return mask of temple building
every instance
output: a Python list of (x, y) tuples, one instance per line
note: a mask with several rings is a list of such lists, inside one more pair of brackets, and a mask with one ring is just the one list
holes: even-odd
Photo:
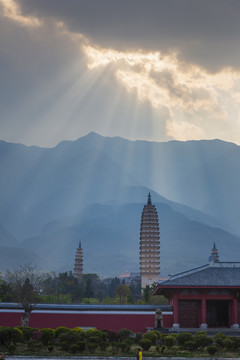
[(156, 206), (152, 204), (150, 192), (149, 194), (147, 203), (144, 207), (142, 213), (141, 219), (140, 240), (140, 267), (141, 283), (141, 287), (144, 288), (148, 285), (152, 285), (154, 283), (158, 283), (159, 276), (160, 272), (160, 240), (159, 231), (158, 216), (157, 211), (155, 207)]
[(74, 277), (79, 278), (82, 276), (83, 272), (83, 252), (81, 244), (81, 242), (79, 242), (79, 246), (76, 250), (75, 258), (74, 271)]
[(158, 284), (153, 294), (163, 295), (168, 299), (169, 305), (173, 305), (173, 312), (172, 327), (176, 329), (179, 328), (200, 328), (204, 329), (211, 328), (231, 327), (237, 329), (239, 328), (240, 320), (240, 262), (219, 262), (218, 252), (214, 243), (212, 253), (209, 258), (209, 263), (205, 265), (177, 274), (171, 276), (168, 280)]

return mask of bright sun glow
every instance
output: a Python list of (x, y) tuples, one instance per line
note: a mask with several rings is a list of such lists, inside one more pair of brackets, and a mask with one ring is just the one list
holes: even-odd
[[(113, 66), (116, 78), (130, 92), (136, 92), (139, 101), (149, 101), (153, 108), (158, 109), (167, 107), (171, 117), (166, 127), (167, 134), (172, 138), (181, 140), (194, 139), (200, 139), (208, 135), (204, 127), (204, 123), (208, 122), (217, 121), (220, 127), (224, 128), (229, 121), (232, 113), (229, 108), (233, 108), (239, 119), (239, 112), (238, 107), (240, 92), (238, 85), (240, 82), (240, 73), (229, 69), (224, 69), (220, 72), (216, 74), (209, 73), (204, 69), (196, 65), (184, 63), (180, 61), (176, 53), (171, 53), (166, 55), (158, 52), (145, 53), (141, 51), (137, 52), (123, 52), (86, 45), (84, 50), (88, 58), (88, 65), (89, 69), (104, 67), (109, 65)], [(229, 107), (222, 100), (225, 96), (228, 100)], [(184, 113), (185, 119), (181, 120)]]
[(25, 16), (21, 15), (21, 12), (19, 7), (15, 1), (11, 0), (0, 0), (0, 4), (2, 4), (3, 8), (3, 12), (4, 16), (14, 21), (15, 21), (24, 26), (35, 27), (36, 27), (42, 24), (41, 23), (36, 17), (29, 16)]
[[(146, 52), (142, 50), (136, 51), (119, 51), (109, 48), (103, 48), (98, 45), (94, 45), (83, 34), (71, 31), (65, 23), (53, 19), (39, 18), (21, 13), (22, 9), (15, 0), (0, 0), (1, 9), (3, 17), (32, 33), (37, 34), (42, 38), (40, 32), (48, 26), (51, 21), (51, 34), (49, 38), (61, 40), (62, 44), (66, 42), (75, 49), (79, 49), (79, 56), (74, 63), (79, 67), (79, 74), (71, 85), (75, 92), (64, 93), (60, 101), (52, 102), (49, 112), (42, 116), (41, 123), (46, 120), (57, 118), (58, 123), (62, 121), (69, 130), (69, 127), (65, 119), (76, 113), (81, 100), (87, 98), (81, 108), (86, 110), (82, 117), (87, 118), (89, 109), (93, 109), (94, 96), (96, 102), (101, 101), (108, 90), (112, 95), (111, 104), (107, 103), (100, 122), (92, 122), (92, 129), (100, 133), (108, 131), (110, 122), (113, 133), (130, 138), (142, 138), (155, 140), (170, 139), (182, 140), (219, 138), (239, 143), (240, 123), (240, 72), (229, 68), (222, 69), (216, 73), (211, 73), (196, 64), (181, 60), (181, 54), (173, 51), (166, 53), (159, 51)], [(134, 111), (129, 121), (128, 132), (123, 124), (120, 132), (119, 110), (116, 117), (115, 112), (121, 102), (129, 108), (128, 99)], [(137, 131), (140, 127), (138, 112), (147, 107), (151, 109), (144, 121), (139, 135)], [(104, 87), (104, 80), (115, 77), (114, 81), (109, 81), (103, 92), (96, 97), (96, 88)], [(59, 92), (59, 86), (55, 86), (61, 79), (57, 78), (50, 95)], [(49, 87), (42, 92), (44, 100), (49, 92)], [(71, 70), (66, 64), (66, 77)], [(37, 94), (36, 104), (41, 102), (39, 94)], [(151, 136), (144, 134), (151, 127)], [(90, 79), (88, 84), (85, 84), (85, 79)], [(61, 107), (61, 113), (57, 113)], [(109, 114), (113, 114), (111, 120)], [(66, 83), (70, 82), (67, 77)], [(76, 68), (73, 73), (77, 73)], [(85, 76), (81, 72), (85, 71)], [(61, 115), (65, 114), (65, 118)]]

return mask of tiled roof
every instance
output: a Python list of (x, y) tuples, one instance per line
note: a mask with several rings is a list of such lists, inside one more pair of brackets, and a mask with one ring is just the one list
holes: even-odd
[(240, 287), (240, 263), (211, 263), (195, 269), (171, 276), (169, 280), (159, 283), (159, 287), (163, 287), (182, 286), (184, 287), (189, 286), (194, 286), (198, 287), (203, 286), (207, 286), (228, 287)]

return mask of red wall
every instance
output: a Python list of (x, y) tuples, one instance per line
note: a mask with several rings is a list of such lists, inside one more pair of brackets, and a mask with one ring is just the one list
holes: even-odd
[[(65, 326), (70, 328), (77, 327), (94, 327), (100, 330), (105, 329), (118, 331), (120, 329), (127, 328), (135, 332), (145, 332), (147, 327), (148, 328), (154, 327), (154, 321), (155, 313), (151, 312), (147, 313), (135, 312), (128, 313), (120, 312), (114, 314), (106, 311), (101, 313), (87, 312), (89, 313), (79, 312), (72, 312), (36, 311), (31, 312), (29, 327), (46, 328), (56, 328), (60, 326)], [(7, 312), (0, 312), (0, 326), (20, 326), (21, 313), (13, 312), (10, 310)], [(163, 319), (164, 327), (172, 327), (173, 321), (173, 316), (171, 313), (163, 314)]]

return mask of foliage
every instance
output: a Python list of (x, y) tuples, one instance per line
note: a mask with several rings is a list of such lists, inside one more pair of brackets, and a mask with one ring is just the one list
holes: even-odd
[(24, 327), (20, 326), (21, 327), (16, 327), (21, 330), (23, 334), (23, 341), (25, 342), (31, 339), (32, 339), (33, 335), (35, 331), (39, 331), (40, 330), (36, 328), (26, 327), (28, 326)]
[(240, 346), (240, 338), (237, 336), (229, 336), (229, 340), (230, 339), (234, 342), (234, 346), (233, 348), (234, 350), (238, 350)]
[(85, 350), (86, 345), (85, 341), (81, 340), (77, 343), (79, 351), (81, 352)]
[(51, 352), (53, 351), (54, 347), (53, 345), (48, 345), (48, 351)]
[(45, 328), (40, 330), (41, 334), (42, 334), (41, 341), (45, 346), (47, 346), (53, 343), (53, 342), (55, 335), (55, 331), (52, 329), (49, 328)]
[(11, 293), (11, 289), (10, 285), (6, 282), (0, 277), (0, 302), (5, 302), (13, 300), (12, 297)]
[(0, 327), (0, 340), (1, 344), (6, 345), (10, 344), (12, 342), (12, 338), (13, 330), (11, 327)]
[(182, 332), (184, 333), (179, 333), (177, 336), (177, 341), (179, 345), (184, 347), (186, 341), (190, 341), (194, 339), (193, 338), (192, 334), (187, 332)]
[(116, 293), (115, 294), (119, 299), (119, 303), (122, 304), (126, 303), (127, 298), (131, 293), (130, 287), (128, 285), (124, 284), (123, 285), (119, 285), (116, 289)]
[(63, 350), (68, 349), (70, 345), (77, 343), (82, 340), (83, 340), (84, 334), (81, 332), (70, 330), (71, 331), (60, 334), (58, 338), (60, 346), (61, 346)]
[(79, 348), (78, 344), (72, 344), (71, 346), (70, 344), (69, 350), (72, 354), (76, 354), (79, 350)]
[(155, 331), (152, 330), (144, 334), (143, 338), (144, 340), (146, 339), (151, 341), (152, 345), (154, 345), (158, 339), (158, 333)]
[(14, 344), (19, 343), (23, 340), (23, 332), (19, 329), (16, 327), (17, 328), (13, 328), (12, 335), (12, 340)]
[(101, 341), (99, 344), (99, 346), (102, 351), (106, 351), (107, 348), (109, 344), (107, 341)]
[(129, 338), (130, 335), (132, 335), (132, 331), (128, 329), (124, 328), (122, 330), (121, 328), (118, 332), (118, 336), (121, 342), (122, 341), (126, 339)]
[(207, 351), (210, 355), (214, 355), (217, 351), (217, 347), (215, 345), (211, 345), (207, 347)]
[(167, 347), (171, 347), (175, 345), (176, 343), (176, 338), (174, 336), (170, 335), (166, 336), (164, 339), (164, 343)]
[(103, 330), (103, 332), (105, 332), (109, 341), (109, 342), (113, 342), (117, 341), (118, 337), (118, 333), (112, 330)]
[(135, 335), (135, 340), (134, 338), (135, 343), (139, 344), (139, 343), (142, 339), (143, 338), (143, 334), (141, 332), (137, 332)]
[(132, 343), (131, 339), (127, 339), (123, 340), (120, 344), (121, 351), (124, 353), (127, 352), (129, 352), (131, 348)]
[(196, 350), (198, 346), (196, 341), (194, 340), (189, 340), (184, 343), (184, 348), (187, 350), (191, 351), (191, 352)]
[(199, 347), (202, 351), (204, 348), (205, 347), (211, 345), (213, 341), (211, 337), (210, 337), (204, 332), (199, 332), (194, 335), (194, 340), (196, 343), (197, 347)]
[(223, 341), (223, 347), (227, 349), (226, 350), (230, 351), (233, 350), (234, 350), (234, 345), (235, 345), (234, 341), (228, 338), (225, 338)]
[(222, 333), (217, 333), (216, 335), (215, 333), (214, 340), (215, 344), (220, 348), (224, 348), (224, 344), (223, 341), (226, 337), (226, 335)]
[(61, 334), (70, 332), (70, 329), (66, 327), (61, 326), (55, 329), (55, 337), (58, 338)]
[(92, 354), (95, 352), (96, 348), (96, 344), (91, 342), (88, 342), (86, 345), (86, 350), (87, 350)]
[(7, 348), (9, 353), (12, 355), (16, 352), (16, 345), (12, 343), (10, 344), (9, 344)]
[(140, 345), (143, 349), (145, 351), (149, 350), (152, 345), (152, 341), (148, 339), (143, 339), (140, 341)]

